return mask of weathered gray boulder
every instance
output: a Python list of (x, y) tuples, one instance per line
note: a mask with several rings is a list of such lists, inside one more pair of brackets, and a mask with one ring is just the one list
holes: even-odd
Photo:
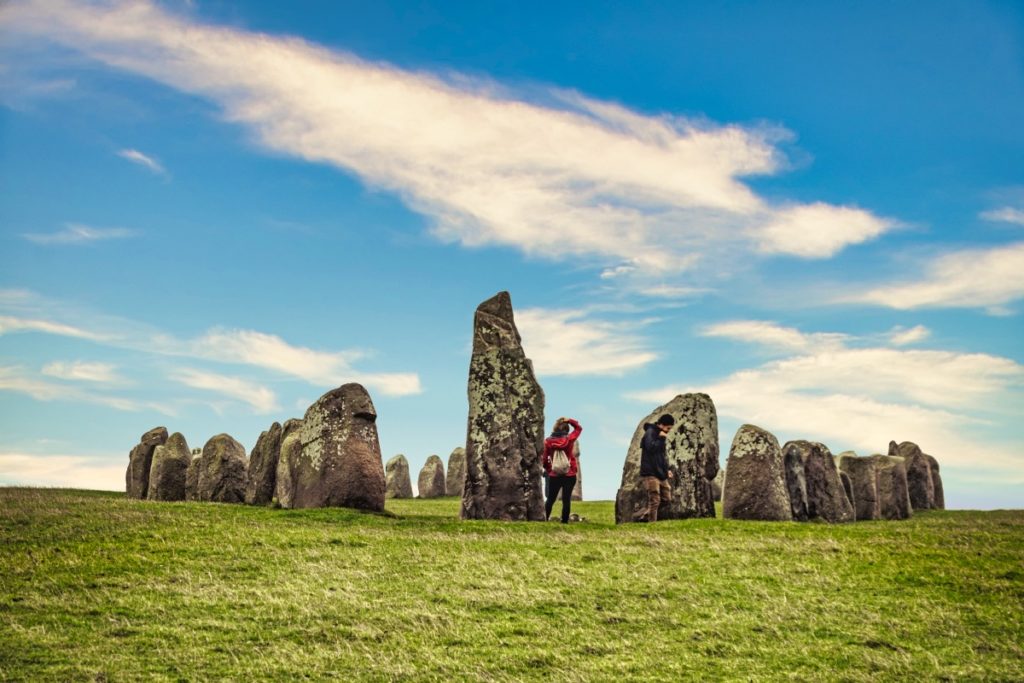
[(878, 492), (880, 513), (881, 519), (894, 520), (907, 519), (912, 515), (905, 462), (901, 457), (877, 454), (870, 457), (876, 461), (878, 476)]
[(445, 495), (450, 496), (462, 496), (466, 473), (466, 452), (464, 447), (456, 447), (448, 457), (446, 480)]
[(514, 319), (510, 295), (502, 292), (478, 306), (474, 316), (473, 347), (469, 370), (465, 484), (463, 489), (460, 514), (463, 519), (491, 519), (511, 521), (543, 521), (545, 517), (540, 459), (544, 437), (544, 393), (536, 379), (532, 364), (525, 355)]
[(793, 521), (805, 521), (809, 518), (808, 509), (807, 490), (802, 449), (791, 444), (794, 442), (789, 442), (782, 449), (786, 488), (789, 498)]
[(851, 452), (844, 452), (837, 457), (840, 471), (846, 473), (851, 484), (856, 521), (867, 521), (881, 519), (881, 510), (878, 487), (878, 463), (870, 457), (859, 457)]
[(808, 519), (819, 519), (831, 523), (850, 522), (855, 520), (853, 508), (847, 496), (832, 454), (824, 444), (803, 440), (787, 442), (783, 448), (784, 454), (796, 453), (802, 461), (806, 495), (806, 513)]
[(790, 498), (787, 490), (783, 456), (776, 437), (765, 430), (749, 424), (741, 427), (734, 437), (727, 463), (728, 474), (723, 491), (722, 504), (723, 518), (771, 521), (789, 521), (793, 519)]
[(385, 466), (386, 487), (385, 492), (386, 498), (404, 499), (413, 497), (409, 465), (404, 455), (399, 454), (389, 459)]
[(419, 474), (417, 489), (419, 498), (432, 498), (443, 497), (446, 492), (446, 481), (444, 464), (440, 457), (436, 455), (429, 456)]
[(198, 466), (196, 489), (196, 499), (205, 502), (243, 503), (245, 498), (247, 459), (244, 447), (230, 435), (220, 434), (208, 440), (203, 449)]
[(198, 481), (199, 473), (202, 457), (202, 449), (193, 449), (190, 462), (186, 471), (185, 498), (186, 501), (198, 501)]
[(930, 461), (917, 444), (907, 441), (898, 444), (894, 441), (890, 441), (888, 455), (902, 457), (906, 468), (908, 489), (911, 506), (915, 510), (925, 510), (935, 508), (935, 490)]
[(182, 434), (176, 432), (170, 436), (165, 443), (157, 446), (153, 454), (148, 485), (147, 498), (151, 500), (166, 501), (184, 501), (186, 497), (186, 485), (187, 471), (192, 459), (191, 452)]
[(622, 478), (616, 498), (616, 524), (638, 521), (646, 515), (648, 495), (640, 478), (641, 441), (644, 433), (644, 424), (655, 422), (661, 414), (671, 414), (675, 419), (675, 425), (666, 437), (666, 455), (673, 477), (670, 481), (672, 489), (672, 501), (660, 505), (658, 513), (658, 520), (716, 516), (711, 482), (719, 471), (719, 453), (717, 415), (713, 402), (707, 394), (694, 393), (677, 396), (669, 402), (657, 408), (639, 422), (632, 439), (623, 468)]
[(573, 501), (582, 501), (583, 497), (582, 490), (582, 462), (580, 459), (581, 452), (579, 443), (579, 439), (573, 442), (573, 451), (577, 461), (577, 468), (576, 481), (570, 499)]
[(275, 492), (277, 463), (279, 459), (282, 433), (282, 427), (278, 422), (274, 422), (269, 430), (262, 432), (250, 454), (247, 475), (247, 482), (245, 494), (245, 503), (252, 505), (267, 505), (273, 500)]
[(931, 472), (934, 490), (934, 505), (936, 509), (945, 509), (944, 493), (940, 470), (938, 461), (931, 455), (925, 453), (925, 456), (929, 461), (931, 468)]
[(281, 442), (275, 478), (275, 499), (280, 507), (289, 508), (294, 507), (295, 492), (296, 488), (292, 473), (297, 471), (299, 459), (302, 453), (302, 445), (300, 431), (303, 421), (296, 419), (289, 419), (282, 425)]
[(348, 383), (325, 394), (308, 409), (297, 431), (301, 444), (301, 454), (282, 449), (281, 458), (287, 460), (286, 488), (291, 487), (290, 495), (279, 495), (279, 503), (285, 507), (301, 508), (344, 507), (380, 512), (384, 510), (386, 483), (375, 421), (377, 416), (370, 396), (361, 384)]
[(725, 475), (726, 471), (726, 467), (721, 467), (718, 473), (711, 482), (712, 492), (713, 498), (715, 502), (720, 502), (722, 497), (722, 492), (724, 488)]
[(129, 462), (126, 472), (126, 489), (127, 497), (135, 499), (145, 499), (148, 492), (149, 480), (153, 454), (157, 446), (166, 443), (168, 436), (167, 428), (161, 426), (148, 431), (140, 437), (140, 443), (132, 448), (129, 455)]

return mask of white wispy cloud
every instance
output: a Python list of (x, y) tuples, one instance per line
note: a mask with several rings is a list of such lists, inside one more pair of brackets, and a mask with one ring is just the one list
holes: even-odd
[(84, 244), (106, 240), (127, 238), (137, 235), (136, 231), (129, 229), (116, 227), (110, 228), (97, 228), (75, 223), (67, 223), (64, 230), (53, 233), (24, 233), (23, 237), (32, 242), (43, 245), (57, 245)]
[(122, 149), (117, 152), (117, 155), (127, 160), (144, 167), (157, 175), (166, 176), (167, 172), (160, 162), (153, 158), (135, 149)]
[(538, 374), (544, 376), (617, 375), (643, 367), (657, 358), (657, 354), (649, 349), (646, 340), (634, 332), (641, 322), (618, 323), (595, 319), (582, 310), (528, 308), (515, 312), (516, 323), (523, 340), (524, 350), (533, 363)]
[(841, 300), (872, 303), (903, 310), (930, 307), (985, 308), (1001, 313), (1000, 307), (1024, 296), (1024, 241), (994, 248), (967, 249), (942, 255), (925, 266), (926, 274), (918, 280), (886, 285), (872, 289), (863, 294)]
[(979, 215), (982, 219), (995, 222), (1005, 222), (1020, 225), (1024, 225), (1024, 210), (1017, 208), (1008, 206), (983, 212)]
[(0, 485), (24, 485), (122, 491), (124, 487), (124, 463), (111, 464), (107, 459), (86, 456), (55, 454), (37, 454), (14, 451), (0, 451)]
[(276, 395), (271, 389), (238, 377), (208, 372), (192, 368), (181, 368), (169, 374), (170, 379), (190, 387), (221, 394), (250, 405), (256, 413), (267, 414), (279, 410)]
[(34, 319), (15, 316), (0, 316), (0, 336), (11, 333), (22, 332), (38, 332), (55, 335), (73, 337), (98, 341), (106, 339), (106, 335), (70, 325), (43, 319)]
[(160, 403), (86, 390), (69, 384), (51, 381), (41, 374), (22, 366), (0, 366), (0, 391), (9, 391), (26, 395), (40, 401), (61, 401), (96, 404), (127, 412), (153, 411), (172, 416), (176, 414), (174, 407), (165, 403)]
[(118, 374), (116, 365), (106, 363), (79, 361), (54, 361), (42, 367), (42, 374), (60, 379), (78, 381), (82, 381), (105, 384), (113, 384), (122, 385), (127, 383), (126, 379)]
[[(1018, 413), (1024, 404), (1024, 367), (1010, 359), (984, 354), (963, 354), (938, 350), (906, 350), (887, 348), (852, 348), (841, 343), (820, 348), (783, 337), (783, 341), (795, 355), (739, 371), (700, 387), (676, 385), (635, 392), (628, 396), (651, 403), (663, 402), (680, 392), (699, 391), (711, 394), (720, 415), (755, 424), (790, 438), (814, 438), (840, 450), (852, 449), (862, 453), (884, 452), (890, 439), (915, 441), (945, 464), (970, 466), (979, 463), (1005, 471), (1024, 464), (1018, 444), (994, 443), (983, 436), (992, 423)], [(778, 345), (773, 334), (761, 335), (766, 344)]]
[(897, 346), (903, 346), (915, 343), (926, 339), (930, 336), (931, 332), (928, 328), (922, 325), (917, 325), (908, 329), (900, 327), (894, 328), (890, 333), (890, 342)]
[(841, 347), (848, 335), (833, 333), (822, 333), (806, 334), (794, 328), (782, 326), (770, 321), (737, 320), (708, 325), (702, 328), (700, 332), (703, 336), (727, 338), (768, 347), (772, 349), (787, 351), (823, 350)]
[(18, 35), (45, 38), (80, 51), (94, 59), (216, 102), (229, 120), (247, 128), (261, 144), (274, 151), (341, 168), (372, 186), (398, 193), (412, 208), (434, 218), (434, 235), (469, 246), (504, 245), (543, 258), (589, 257), (602, 264), (626, 264), (646, 272), (675, 272), (691, 268), (709, 255), (734, 252), (736, 248), (814, 258), (828, 257), (848, 245), (870, 240), (892, 227), (892, 222), (861, 209), (823, 204), (776, 204), (754, 193), (742, 178), (784, 171), (785, 161), (777, 143), (791, 136), (779, 128), (711, 124), (669, 115), (644, 115), (572, 92), (538, 88), (517, 92), (500, 84), (455, 73), (437, 74), (408, 71), (295, 39), (197, 23), (148, 2), (81, 3), (25, 0), (5, 8), (6, 22)]

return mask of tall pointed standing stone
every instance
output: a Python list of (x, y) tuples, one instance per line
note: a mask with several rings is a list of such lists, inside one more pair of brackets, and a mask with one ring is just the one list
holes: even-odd
[(511, 298), (508, 292), (501, 292), (477, 307), (474, 319), (473, 347), (468, 380), (469, 413), (467, 423), (466, 478), (462, 496), (461, 515), (463, 519), (531, 520), (542, 521), (545, 517), (540, 459), (544, 437), (544, 393), (536, 379), (531, 361), (525, 356), (514, 320)]
[(653, 423), (662, 414), (671, 414), (675, 419), (675, 425), (666, 437), (665, 447), (669, 468), (673, 472), (671, 501), (659, 506), (658, 520), (716, 516), (711, 483), (719, 471), (719, 452), (717, 414), (713, 402), (707, 394), (681, 394), (654, 410), (638, 424), (626, 457), (620, 486), (616, 498), (616, 523), (626, 523), (639, 520), (647, 509), (648, 494), (640, 478), (641, 443), (646, 423)]
[(165, 443), (168, 438), (168, 430), (164, 427), (157, 427), (148, 431), (140, 437), (140, 443), (133, 447), (129, 456), (129, 463), (126, 473), (126, 493), (129, 498), (140, 499), (145, 499), (147, 495), (149, 486), (149, 478), (153, 454), (157, 446)]
[(449, 457), (447, 465), (446, 484), (446, 496), (461, 496), (463, 491), (465, 481), (466, 469), (466, 456), (464, 447), (457, 447), (452, 452)]

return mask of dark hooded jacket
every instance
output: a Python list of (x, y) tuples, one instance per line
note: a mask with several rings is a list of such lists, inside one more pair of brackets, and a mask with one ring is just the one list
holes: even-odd
[(666, 438), (660, 436), (660, 431), (657, 425), (653, 423), (645, 423), (643, 436), (641, 442), (640, 477), (654, 476), (660, 480), (667, 480), (669, 471), (666, 450)]

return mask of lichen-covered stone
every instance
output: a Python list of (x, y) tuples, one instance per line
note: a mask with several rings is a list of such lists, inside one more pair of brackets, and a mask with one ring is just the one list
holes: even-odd
[(302, 453), (302, 444), (299, 432), (302, 424), (302, 420), (294, 419), (289, 419), (282, 426), (281, 442), (275, 479), (275, 499), (280, 507), (289, 508), (294, 507), (295, 489), (295, 482), (292, 474), (297, 470), (297, 464)]
[(934, 505), (935, 509), (945, 509), (944, 493), (940, 470), (938, 461), (932, 456), (928, 454), (924, 454), (930, 464), (934, 495)]
[(431, 498), (444, 497), (446, 490), (446, 481), (444, 464), (440, 457), (436, 455), (429, 456), (419, 474), (417, 488), (419, 498)]
[(837, 457), (840, 471), (846, 473), (851, 483), (855, 513), (856, 521), (868, 521), (881, 519), (881, 511), (878, 487), (878, 463), (870, 457), (859, 457), (851, 452), (844, 452)]
[(770, 521), (791, 521), (793, 517), (789, 494), (787, 490), (783, 456), (776, 437), (766, 430), (749, 424), (741, 426), (733, 440), (727, 462), (728, 475), (725, 481), (722, 500), (724, 518)]
[(930, 461), (916, 443), (907, 441), (898, 444), (891, 440), (888, 455), (902, 457), (906, 468), (909, 496), (912, 509), (917, 510), (935, 509), (935, 490)]
[(132, 448), (129, 455), (129, 462), (126, 472), (126, 491), (127, 497), (135, 499), (145, 499), (147, 495), (149, 486), (149, 478), (152, 462), (152, 456), (157, 446), (165, 443), (168, 438), (168, 432), (166, 428), (161, 426), (148, 431), (140, 437), (140, 443)]
[(265, 505), (270, 504), (275, 495), (276, 473), (280, 452), (282, 427), (278, 422), (274, 422), (269, 430), (262, 432), (250, 454), (249, 460), (245, 498), (246, 503), (252, 505)]
[(536, 379), (532, 364), (525, 355), (514, 319), (510, 295), (502, 292), (478, 306), (474, 316), (473, 347), (468, 376), (468, 412), (466, 450), (466, 477), (462, 495), (460, 515), (464, 519), (488, 519), (512, 521), (543, 521), (545, 517), (540, 459), (544, 437), (544, 393)]
[(245, 449), (242, 445), (228, 434), (220, 434), (211, 438), (204, 446), (198, 467), (197, 490), (197, 499), (204, 502), (243, 503), (245, 498), (247, 459)]
[(576, 482), (570, 497), (572, 501), (583, 501), (582, 484), (582, 462), (580, 459), (581, 453), (579, 440), (573, 441), (573, 451), (577, 461), (577, 467)]
[(671, 473), (672, 500), (661, 505), (658, 514), (658, 520), (716, 516), (711, 483), (719, 471), (719, 453), (717, 415), (713, 402), (707, 394), (692, 393), (677, 396), (667, 403), (655, 409), (638, 423), (625, 460), (621, 482), (616, 497), (616, 523), (626, 523), (640, 520), (647, 510), (648, 494), (639, 475), (644, 424), (655, 422), (661, 414), (671, 414), (675, 419), (675, 425), (665, 438), (666, 456)]
[(406, 499), (413, 497), (409, 465), (404, 455), (399, 454), (389, 459), (385, 466), (386, 486), (386, 498)]
[[(301, 442), (301, 453), (297, 455), (291, 450), (287, 455), (288, 473), (286, 487), (292, 491), (278, 497), (281, 506), (298, 508), (345, 507), (379, 512), (384, 510), (385, 492), (385, 478), (376, 424), (377, 415), (369, 394), (361, 384), (350, 383), (326, 393), (307, 410), (297, 433)], [(286, 457), (284, 448), (280, 457)]]
[(831, 523), (852, 522), (855, 518), (853, 508), (844, 488), (835, 460), (827, 446), (818, 442), (799, 440), (787, 442), (783, 448), (784, 454), (796, 453), (802, 461), (806, 495), (806, 511), (808, 519), (819, 519)]
[(187, 472), (192, 459), (191, 452), (182, 434), (176, 432), (169, 437), (166, 442), (156, 447), (153, 454), (149, 479), (147, 496), (148, 500), (167, 501), (184, 501), (186, 497), (186, 484)]
[(782, 449), (786, 488), (790, 503), (793, 521), (805, 521), (809, 518), (808, 507), (808, 496), (802, 452), (801, 448), (794, 446), (789, 442)]
[(447, 496), (462, 496), (466, 474), (466, 455), (465, 448), (460, 446), (455, 448), (449, 456), (447, 465), (446, 484), (445, 491)]
[(882, 519), (893, 520), (907, 519), (912, 515), (905, 464), (905, 460), (900, 457), (877, 454), (870, 457), (876, 461), (878, 476), (878, 490), (880, 514)]

